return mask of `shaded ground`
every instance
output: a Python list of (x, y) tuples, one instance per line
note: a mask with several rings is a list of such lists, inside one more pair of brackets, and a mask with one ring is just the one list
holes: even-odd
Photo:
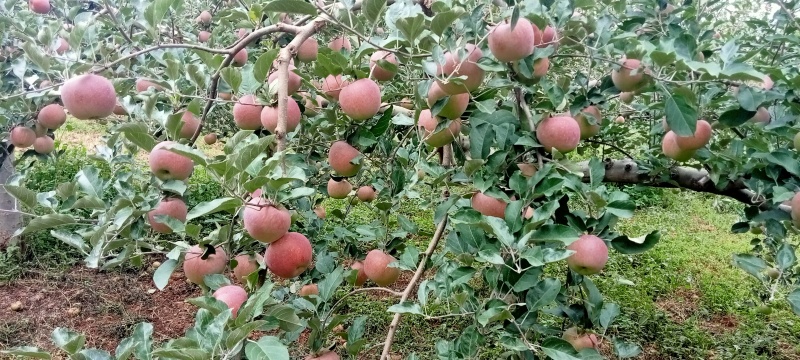
[[(193, 324), (196, 308), (183, 300), (200, 295), (199, 288), (182, 280), (184, 276), (177, 270), (165, 291), (156, 291), (150, 272), (103, 273), (81, 267), (77, 267), (62, 274), (43, 274), (18, 280), (12, 283), (0, 286), (0, 349), (24, 345), (31, 345), (52, 351), (54, 347), (50, 341), (50, 335), (57, 326), (66, 327), (86, 335), (87, 341), (86, 347), (96, 347), (113, 352), (120, 340), (130, 335), (135, 324), (148, 321), (154, 325), (154, 341), (182, 336), (187, 328)], [(9, 307), (16, 301), (22, 301), (22, 310), (14, 311)]]

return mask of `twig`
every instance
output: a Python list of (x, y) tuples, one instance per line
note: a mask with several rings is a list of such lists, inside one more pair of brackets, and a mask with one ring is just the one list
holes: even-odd
[(96, 73), (101, 72), (114, 66), (122, 62), (130, 59), (156, 50), (170, 48), (185, 48), (219, 54), (228, 54), (231, 52), (226, 49), (220, 49), (210, 48), (198, 45), (188, 44), (159, 44), (130, 54), (103, 66), (92, 72)]
[(630, 159), (634, 159), (634, 158), (631, 154), (617, 146), (603, 141), (598, 140), (586, 139), (585, 142), (603, 145), (608, 146), (614, 149), (624, 155), (628, 158)]
[(105, 8), (109, 17), (112, 21), (115, 27), (121, 34), (126, 41), (130, 44), (135, 46), (133, 41), (127, 33), (122, 28), (119, 23), (108, 0), (104, 0)]
[[(444, 231), (448, 222), (446, 215), (445, 218), (441, 221), (437, 227), (434, 235), (418, 266), (414, 275), (406, 287), (401, 297), (400, 303), (406, 302), (413, 288), (422, 276), (426, 268), (426, 264), (437, 246), (444, 233)], [(395, 313), (392, 321), (389, 327), (382, 354), (380, 358), (382, 360), (389, 360), (389, 352), (402, 315), (401, 313)]]

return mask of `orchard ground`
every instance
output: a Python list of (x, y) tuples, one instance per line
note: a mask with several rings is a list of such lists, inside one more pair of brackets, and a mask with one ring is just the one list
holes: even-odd
[[(751, 291), (761, 285), (731, 264), (731, 254), (747, 251), (752, 234), (731, 234), (729, 225), (736, 221), (742, 208), (732, 200), (661, 189), (631, 191), (640, 207), (633, 218), (621, 222), (621, 231), (636, 236), (654, 228), (662, 230), (663, 238), (654, 249), (641, 255), (629, 256), (613, 252), (609, 264), (595, 280), (610, 301), (627, 305), (609, 334), (637, 343), (644, 349), (638, 359), (800, 359), (800, 323), (784, 301), (774, 301), (770, 315), (756, 311), (762, 302)], [(137, 322), (148, 321), (154, 324), (156, 341), (179, 336), (193, 324), (195, 308), (182, 300), (200, 295), (199, 289), (182, 281), (182, 274), (176, 273), (165, 291), (156, 291), (152, 282), (153, 258), (145, 259), (143, 267), (128, 266), (101, 274), (81, 266), (79, 253), (43, 232), (26, 237), (20, 246), (0, 253), (0, 349), (23, 345), (33, 345), (54, 351), (48, 336), (55, 326), (66, 326), (87, 335), (87, 345), (112, 350)], [(29, 188), (43, 191), (71, 178), (85, 164), (91, 161), (85, 147), (97, 144), (106, 126), (92, 122), (69, 121), (57, 138), (64, 153), (54, 162), (38, 162), (28, 181)], [(415, 352), (423, 359), (435, 359), (437, 346), (430, 339), (455, 339), (468, 322), (466, 318), (452, 317), (428, 319), (408, 314), (398, 330), (394, 354), (403, 356)], [(396, 299), (371, 293), (351, 296), (341, 312), (369, 316), (367, 335), (370, 343), (380, 343), (393, 315), (386, 310)], [(192, 194), (191, 203), (219, 197), (220, 189), (205, 176), (193, 176), (191, 181), (198, 190)], [(400, 211), (429, 233), (433, 231), (432, 213), (419, 211), (412, 203)], [(369, 205), (361, 204), (350, 209), (348, 215), (355, 223), (368, 224), (375, 215)], [(495, 359), (501, 348), (488, 343), (479, 353), (479, 359)], [(324, 204), (328, 213), (336, 209), (347, 211), (347, 200), (326, 200)], [(405, 271), (393, 289), (404, 290), (411, 273)], [(377, 358), (380, 348), (360, 354), (359, 359)], [(207, 154), (219, 150), (219, 144), (213, 146), (199, 145)], [(10, 306), (17, 301), (22, 301), (22, 311), (11, 311)], [(294, 348), (293, 357), (308, 353), (304, 348)], [(608, 343), (600, 346), (605, 355), (612, 356)], [(424, 247), (426, 239), (419, 237), (417, 247)], [(437, 314), (434, 303), (427, 313)]]

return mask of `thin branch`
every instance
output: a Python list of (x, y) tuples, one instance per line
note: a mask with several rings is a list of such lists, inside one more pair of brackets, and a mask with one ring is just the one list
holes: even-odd
[(630, 159), (634, 159), (634, 157), (629, 153), (618, 146), (599, 140), (585, 139), (584, 141), (588, 143), (591, 143), (603, 145), (610, 147), (619, 152), (625, 156)]
[(107, 12), (108, 16), (113, 22), (114, 26), (128, 43), (135, 46), (134, 42), (121, 26), (114, 14), (114, 10), (111, 6), (108, 0), (104, 0), (105, 9)]
[(220, 49), (210, 48), (198, 45), (190, 44), (160, 44), (137, 51), (114, 61), (99, 68), (92, 72), (97, 73), (113, 67), (122, 62), (153, 51), (170, 48), (184, 48), (197, 50), (211, 53), (222, 54), (230, 54), (230, 51), (226, 49)]
[[(445, 218), (439, 223), (428, 247), (422, 257), (414, 275), (406, 287), (401, 297), (400, 302), (401, 304), (407, 300), (415, 285), (421, 278), (426, 268), (426, 264), (437, 246), (444, 233), (444, 231), (448, 222), (446, 215)], [(401, 318), (402, 313), (395, 313), (392, 321), (389, 327), (382, 354), (380, 358), (382, 360), (388, 360), (392, 343)]]

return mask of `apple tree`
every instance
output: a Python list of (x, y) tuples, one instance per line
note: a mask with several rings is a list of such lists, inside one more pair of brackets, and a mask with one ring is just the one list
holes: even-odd
[[(3, 159), (16, 155), (16, 173), (3, 188), (16, 199), (27, 223), (14, 236), (44, 231), (82, 252), (87, 267), (104, 270), (125, 264), (140, 265), (156, 256), (162, 262), (152, 279), (163, 290), (176, 269), (207, 294), (187, 301), (199, 307), (195, 325), (183, 337), (154, 346), (151, 325), (143, 322), (117, 347), (116, 358), (220, 358), (287, 359), (302, 333), (309, 334), (302, 355), (310, 359), (389, 358), (398, 326), (405, 316), (467, 318), (471, 324), (455, 339), (429, 339), (442, 359), (474, 358), (488, 345), (501, 348), (501, 359), (600, 359), (599, 344), (605, 341), (620, 359), (637, 355), (639, 346), (605, 334), (625, 305), (606, 301), (593, 280), (602, 271), (610, 253), (639, 254), (657, 245), (661, 235), (656, 228), (645, 234), (624, 234), (615, 229), (619, 220), (633, 216), (635, 204), (623, 185), (678, 188), (732, 198), (746, 205), (741, 221), (731, 225), (734, 233), (759, 229), (749, 253), (733, 254), (735, 264), (765, 285), (755, 290), (765, 302), (786, 301), (800, 314), (795, 248), (790, 239), (800, 225), (798, 107), (795, 3), (639, 0), (571, 1), (479, 1), (129, 0), (0, 0), (0, 123), (4, 125)], [(30, 164), (59, 156), (57, 140), (71, 134), (58, 129), (67, 121), (108, 121), (108, 132), (91, 156), (104, 166), (86, 166), (71, 180), (43, 193), (23, 186)], [(396, 297), (384, 342), (373, 344), (364, 339), (365, 317), (339, 311), (349, 296), (378, 291)], [(83, 348), (83, 335), (59, 327), (53, 334), (54, 344), (76, 358), (110, 359), (108, 352)], [(368, 202), (374, 215), (370, 223), (355, 223), (348, 209), (325, 212), (323, 201)], [(188, 205), (197, 191), (190, 179), (202, 172), (223, 189), (221, 198)], [(432, 216), (432, 227), (417, 223), (399, 211), (409, 205)], [(48, 358), (48, 353), (26, 346), (9, 353)], [(335, 346), (328, 336), (342, 325), (345, 345)], [(225, 143), (210, 150), (198, 143)]]

